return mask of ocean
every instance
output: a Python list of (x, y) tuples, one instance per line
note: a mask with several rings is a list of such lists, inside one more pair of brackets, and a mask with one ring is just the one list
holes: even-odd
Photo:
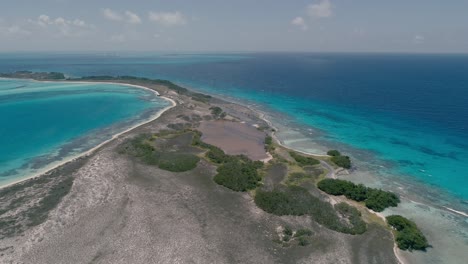
[(62, 72), (72, 77), (91, 75), (132, 75), (144, 77), (167, 79), (196, 90), (224, 97), (245, 104), (266, 114), (280, 130), (278, 136), (287, 145), (305, 151), (322, 154), (329, 149), (336, 148), (350, 156), (354, 163), (354, 169), (343, 177), (369, 185), (398, 192), (407, 201), (397, 209), (387, 210), (385, 214), (404, 213), (414, 219), (427, 234), (434, 247), (426, 253), (403, 254), (407, 258), (418, 263), (453, 263), (467, 258), (468, 240), (468, 167), (468, 55), (414, 54), (278, 53), (189, 54), (131, 53), (87, 53), (59, 54), (31, 53), (27, 54), (0, 54), (0, 73), (21, 70)]

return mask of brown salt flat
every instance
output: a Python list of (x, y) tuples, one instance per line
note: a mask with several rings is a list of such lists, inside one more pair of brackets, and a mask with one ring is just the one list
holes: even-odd
[(264, 146), (265, 133), (258, 130), (254, 127), (243, 123), (219, 120), (221, 121), (207, 121), (200, 124), (199, 130), (203, 133), (202, 140), (207, 143), (211, 144), (220, 148), (227, 154), (232, 155), (236, 155), (243, 154), (253, 160), (261, 160), (269, 158), (265, 151)]

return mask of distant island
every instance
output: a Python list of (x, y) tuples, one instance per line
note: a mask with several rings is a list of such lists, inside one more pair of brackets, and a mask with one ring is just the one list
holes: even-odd
[[(62, 73), (38, 73), (23, 71), (0, 75), (4, 78), (23, 78), (45, 81), (109, 82), (142, 86), (156, 91), (163, 97), (173, 100), (177, 104), (162, 114), (160, 118), (137, 128), (108, 143), (92, 154), (61, 166), (39, 177), (24, 181), (0, 190), (0, 253), (7, 259), (29, 261), (36, 258), (43, 262), (91, 262), (97, 258), (111, 262), (115, 258), (130, 261), (138, 257), (140, 261), (190, 261), (259, 263), (270, 262), (293, 263), (318, 259), (356, 263), (399, 263), (394, 243), (402, 250), (426, 250), (430, 245), (415, 223), (401, 216), (382, 217), (378, 212), (398, 205), (400, 198), (392, 192), (371, 188), (334, 177), (341, 171), (352, 168), (352, 159), (333, 149), (325, 155), (309, 155), (285, 147), (275, 136), (276, 129), (259, 114), (246, 107), (208, 95), (192, 91), (168, 81), (128, 76), (93, 76), (78, 78), (68, 78)], [(36, 240), (25, 249), (24, 244), (32, 239)], [(142, 247), (144, 243), (152, 244), (147, 248)], [(133, 252), (125, 253), (130, 246)]]

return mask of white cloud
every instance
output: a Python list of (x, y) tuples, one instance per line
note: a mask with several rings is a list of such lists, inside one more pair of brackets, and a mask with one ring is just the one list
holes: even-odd
[(315, 18), (324, 18), (331, 17), (333, 14), (333, 10), (332, 12), (333, 7), (330, 1), (331, 0), (321, 0), (319, 3), (313, 4), (308, 5), (307, 10), (307, 14), (312, 17)]
[(413, 38), (413, 42), (416, 44), (420, 44), (424, 43), (425, 39), (426, 38), (422, 35), (415, 35)]
[(45, 15), (40, 15), (37, 20), (37, 21), (31, 19), (27, 20), (32, 23), (35, 23), (43, 27), (45, 27), (51, 23), (52, 23), (52, 22), (49, 16)]
[(6, 34), (9, 35), (29, 35), (32, 33), (28, 30), (24, 29), (21, 27), (17, 25), (11, 25), (13, 26), (3, 27), (0, 26), (0, 33)]
[(166, 26), (181, 25), (182, 25), (186, 24), (186, 20), (182, 13), (178, 12), (180, 11), (177, 11), (173, 12), (150, 12), (149, 15), (149, 20)]
[(141, 24), (142, 22), (141, 18), (136, 14), (132, 12), (128, 11), (125, 11), (125, 15), (127, 16), (127, 22), (131, 24)]
[(102, 11), (105, 18), (112, 21), (121, 21), (123, 20), (123, 16), (117, 12), (114, 11), (108, 8), (104, 9), (102, 10), (104, 11)]
[(85, 27), (86, 25), (87, 24), (83, 21), (78, 19), (76, 19), (73, 21), (73, 25), (81, 27)]
[(66, 26), (87, 27), (92, 27), (94, 26), (88, 24), (84, 21), (79, 19), (69, 20), (66, 19), (62, 17), (59, 17), (55, 19), (53, 19), (46, 15), (40, 15), (37, 19), (37, 20), (28, 19), (28, 22), (44, 27), (51, 26)]
[(308, 29), (308, 26), (305, 21), (302, 17), (298, 17), (294, 18), (291, 22), (291, 24), (299, 27), (303, 30), (304, 30), (304, 31)]
[(39, 26), (45, 30), (56, 31), (60, 32), (61, 35), (68, 36), (77, 36), (82, 35), (96, 28), (92, 25), (88, 24), (84, 21), (79, 19), (69, 20), (62, 17), (58, 17), (54, 19), (47, 15), (41, 14), (36, 20), (28, 19), (28, 22), (33, 25)]
[(105, 18), (111, 21), (120, 21), (125, 22), (131, 24), (141, 24), (142, 22), (141, 18), (135, 13), (128, 10), (124, 11), (123, 14), (120, 12), (112, 10), (112, 9), (107, 8), (102, 10), (102, 12)]

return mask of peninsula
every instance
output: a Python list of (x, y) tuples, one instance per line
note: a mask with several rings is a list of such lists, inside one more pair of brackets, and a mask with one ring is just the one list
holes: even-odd
[(414, 223), (400, 216), (394, 216), (389, 219), (390, 226), (377, 213), (390, 206), (397, 206), (400, 200), (395, 194), (332, 178), (339, 170), (351, 168), (351, 160), (337, 151), (330, 151), (328, 155), (306, 155), (283, 146), (275, 137), (275, 128), (258, 113), (244, 106), (192, 91), (168, 81), (126, 76), (94, 76), (67, 80), (62, 73), (43, 73), (22, 72), (10, 74), (0, 74), (3, 78), (29, 78), (44, 81), (109, 82), (140, 86), (153, 90), (176, 103), (156, 119), (123, 133), (89, 153), (60, 166), (42, 175), (0, 189), (0, 252), (2, 263), (215, 263), (398, 263), (403, 261), (396, 256), (395, 237), (399, 248), (406, 250), (424, 250), (429, 245)]

